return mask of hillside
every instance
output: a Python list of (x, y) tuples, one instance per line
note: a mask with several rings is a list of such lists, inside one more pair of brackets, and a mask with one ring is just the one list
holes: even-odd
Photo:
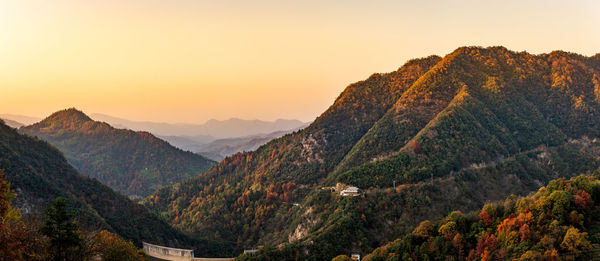
[[(548, 185), (526, 197), (509, 196), (504, 202), (486, 204), (482, 209), (465, 214), (460, 211), (453, 211), (444, 218), (437, 221), (423, 220), (415, 229), (404, 236), (376, 249), (361, 260), (368, 261), (403, 260), (591, 260), (600, 256), (600, 181), (597, 176), (600, 172), (596, 172), (595, 176), (582, 175), (568, 180), (563, 178), (551, 181)], [(254, 255), (242, 256), (237, 260), (288, 260), (308, 258), (301, 254), (302, 247), (295, 245), (289, 245), (280, 249), (266, 248)], [(349, 260), (349, 252), (334, 260)]]
[(225, 249), (224, 245), (206, 241), (198, 241), (190, 239), (153, 215), (144, 207), (115, 192), (108, 187), (95, 180), (81, 175), (71, 166), (58, 150), (47, 143), (38, 139), (19, 134), (15, 130), (0, 122), (0, 169), (4, 170), (5, 177), (11, 184), (11, 189), (16, 192), (17, 196), (13, 204), (20, 208), (25, 215), (41, 216), (42, 211), (48, 202), (59, 196), (67, 198), (68, 204), (76, 214), (77, 220), (81, 227), (88, 230), (106, 230), (116, 233), (126, 239), (131, 240), (140, 247), (142, 241), (151, 242), (173, 246), (197, 247), (200, 253), (211, 255), (219, 255)]
[(600, 255), (600, 181), (595, 177), (580, 176), (568, 180), (562, 179), (554, 180), (531, 196), (519, 198), (514, 196), (501, 203), (487, 204), (479, 211), (465, 215), (458, 211), (452, 213), (442, 220), (437, 222), (424, 221), (411, 233), (404, 237), (377, 249), (363, 259), (367, 261), (386, 260), (394, 260), (395, 256), (411, 257), (419, 259), (446, 259), (450, 257), (460, 260), (464, 259), (501, 260), (514, 259), (529, 260), (589, 260)]
[[(412, 60), (393, 72), (373, 75), (367, 79), (348, 86), (330, 108), (305, 129), (272, 141), (252, 152), (232, 155), (207, 172), (175, 186), (162, 189), (147, 199), (146, 204), (177, 227), (211, 238), (238, 242), (238, 246), (249, 247), (287, 243), (304, 245), (312, 259), (325, 259), (351, 251), (364, 254), (402, 235), (423, 220), (439, 218), (455, 209), (467, 212), (480, 208), (486, 202), (503, 199), (510, 194), (524, 195), (559, 177), (569, 177), (575, 173), (588, 173), (600, 167), (600, 117), (600, 66), (598, 59), (560, 51), (538, 55), (513, 52), (501, 47), (484, 48), (465, 46), (442, 58), (435, 56)], [(341, 197), (328, 189), (338, 183), (357, 186), (365, 192), (359, 197)]]
[(80, 172), (93, 178), (124, 194), (131, 196), (144, 197), (154, 192), (161, 187), (179, 182), (186, 178), (194, 176), (214, 165), (214, 162), (196, 154), (178, 149), (146, 132), (138, 132), (122, 129), (115, 129), (106, 123), (93, 121), (82, 112), (75, 109), (67, 109), (53, 114), (38, 123), (21, 128), (20, 132), (43, 139), (62, 151), (69, 162)]

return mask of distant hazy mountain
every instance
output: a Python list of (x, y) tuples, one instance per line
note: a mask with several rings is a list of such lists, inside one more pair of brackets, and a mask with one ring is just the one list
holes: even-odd
[(212, 140), (217, 139), (249, 136), (279, 131), (296, 129), (306, 124), (297, 120), (288, 120), (280, 119), (275, 121), (245, 120), (234, 118), (222, 121), (216, 120), (210, 120), (203, 124), (193, 124), (175, 123), (177, 124), (155, 122), (139, 121), (133, 121), (96, 113), (90, 115), (92, 119), (106, 122), (116, 127), (142, 131), (147, 131), (159, 136), (191, 136), (198, 137), (207, 136), (207, 142), (200, 143), (206, 143)]
[(212, 142), (204, 145), (202, 151), (199, 153), (208, 157), (211, 153), (220, 155), (224, 157), (240, 152), (246, 152), (255, 150), (261, 146), (269, 141), (280, 137), (291, 132), (292, 131), (277, 131), (279, 132), (268, 133), (270, 134), (257, 135), (246, 137), (233, 138), (223, 139), (219, 139)]
[(173, 145), (182, 149), (187, 150), (194, 152), (196, 151), (200, 151), (196, 146), (202, 146), (217, 140), (215, 137), (204, 135), (200, 135), (196, 136), (157, 136), (167, 141)]
[(169, 185), (189, 177), (196, 175), (212, 166), (214, 162), (194, 153), (183, 151), (174, 147), (149, 133), (114, 128), (107, 123), (94, 121), (82, 112), (75, 109), (68, 109), (53, 114), (39, 123), (21, 128), (21, 132), (44, 139), (62, 151), (69, 162), (82, 173), (98, 179), (103, 183), (127, 195), (146, 196), (163, 186)]
[(258, 149), (261, 145), (265, 144), (271, 140), (275, 139), (298, 130), (305, 126), (302, 127), (285, 131), (279, 131), (266, 134), (262, 134), (240, 137), (220, 139), (212, 139), (208, 140), (205, 136), (158, 136), (162, 139), (166, 140), (172, 145), (181, 149), (197, 153), (205, 157), (216, 161), (220, 161), (226, 157), (239, 152), (246, 152)]
[(273, 122), (257, 120), (245, 120), (234, 118), (224, 121), (210, 120), (202, 125), (202, 130), (195, 135), (203, 134), (219, 138), (225, 138), (249, 136), (275, 132), (278, 131), (296, 129), (306, 124), (297, 120), (289, 120), (279, 119)]
[[(22, 115), (8, 114), (0, 114), (0, 119), (10, 120), (19, 123), (23, 126), (24, 125), (30, 125), (39, 121), (43, 119), (40, 118), (27, 116)], [(7, 125), (11, 126), (8, 124), (7, 124)]]
[(21, 123), (13, 120), (0, 118), (0, 120), (4, 121), (5, 124), (10, 127), (15, 128), (19, 128), (25, 125)]

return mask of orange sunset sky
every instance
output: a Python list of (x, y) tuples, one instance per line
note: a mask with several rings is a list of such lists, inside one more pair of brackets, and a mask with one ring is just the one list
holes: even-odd
[(222, 119), (233, 117), (269, 120), (284, 118), (311, 121), (328, 107), (348, 84), (364, 79), (373, 73), (393, 71), (409, 59), (435, 54), (444, 55), (462, 45), (503, 45), (512, 50), (542, 53), (558, 49), (590, 55), (600, 52), (600, 1), (513, 0), (497, 1), (361, 1), (355, 0), (335, 1), (315, 0), (293, 1), (109, 0), (0, 0), (0, 112), (42, 117), (62, 108), (76, 107), (88, 113), (96, 112), (137, 120), (201, 123), (211, 118)]

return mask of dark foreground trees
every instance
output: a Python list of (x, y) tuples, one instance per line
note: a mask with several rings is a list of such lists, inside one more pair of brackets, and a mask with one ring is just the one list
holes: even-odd
[(0, 260), (55, 260), (59, 261), (84, 260), (95, 260), (99, 258), (106, 261), (139, 261), (148, 259), (146, 255), (135, 247), (131, 241), (125, 241), (115, 234), (105, 230), (92, 232), (80, 230), (70, 210), (68, 201), (64, 198), (58, 198), (50, 203), (45, 211), (44, 223), (42, 225), (36, 218), (23, 218), (20, 214), (20, 210), (12, 207), (11, 201), (16, 195), (10, 191), (9, 183), (3, 177), (3, 171), (0, 169)]
[(68, 260), (74, 260), (81, 256), (83, 251), (82, 239), (78, 232), (78, 226), (73, 220), (73, 214), (69, 212), (68, 213), (66, 200), (65, 198), (59, 197), (53, 201), (51, 205), (45, 210), (46, 217), (46, 221), (44, 225), (41, 229), (42, 234), (49, 238), (50, 243), (48, 251), (53, 260), (59, 261)]

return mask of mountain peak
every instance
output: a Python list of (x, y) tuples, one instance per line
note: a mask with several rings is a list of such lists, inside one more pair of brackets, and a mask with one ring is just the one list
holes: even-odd
[(75, 108), (71, 108), (63, 110), (54, 113), (42, 121), (50, 120), (53, 121), (60, 121), (79, 122), (83, 122), (92, 121), (92, 119), (84, 113), (81, 111)]
[(84, 124), (88, 122), (93, 122), (93, 120), (81, 111), (74, 108), (70, 108), (64, 110), (58, 111), (52, 114), (43, 120), (31, 126), (35, 126), (36, 128), (55, 129), (79, 129)]

